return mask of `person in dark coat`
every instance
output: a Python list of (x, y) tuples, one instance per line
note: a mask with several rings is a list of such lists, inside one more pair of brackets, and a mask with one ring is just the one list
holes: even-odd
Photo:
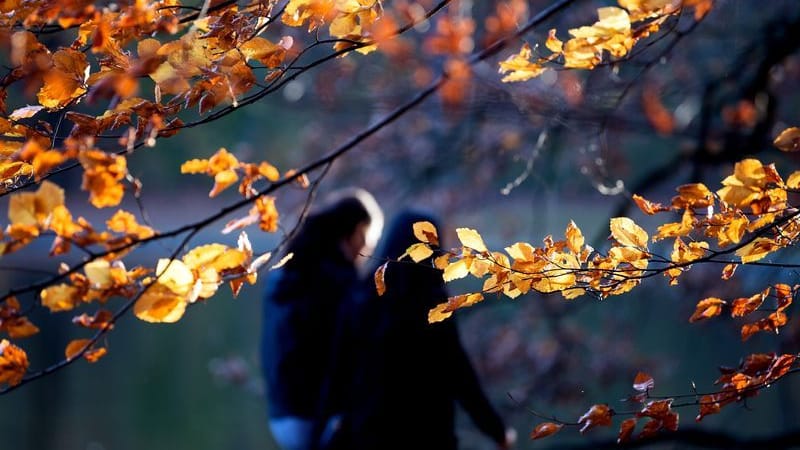
[[(442, 277), (442, 271), (434, 268), (430, 259), (418, 264), (403, 262), (389, 262), (385, 271), (386, 294), (378, 296), (372, 283), (367, 288), (371, 294), (366, 301), (352, 308), (348, 318), (353, 324), (346, 345), (353, 349), (355, 356), (348, 409), (344, 413), (342, 437), (337, 448), (359, 449), (410, 449), (419, 448), (445, 450), (458, 448), (454, 421), (456, 403), (461, 405), (478, 428), (502, 448), (510, 446), (516, 438), (512, 429), (507, 430), (501, 418), (485, 396), (477, 376), (461, 343), (455, 321), (451, 318), (441, 323), (429, 324), (427, 320), (428, 311), (448, 298)], [(376, 255), (388, 259), (400, 257), (414, 242), (413, 224), (418, 221), (434, 221), (429, 215), (409, 210), (399, 215), (388, 229)]]
[(358, 277), (356, 262), (365, 246), (371, 227), (381, 228), (382, 220), (380, 210), (371, 195), (362, 190), (356, 190), (331, 202), (321, 210), (310, 214), (287, 247), (286, 252), (294, 254), (284, 267), (269, 274), (264, 302), (261, 350), (262, 367), (267, 386), (267, 404), (270, 428), (276, 441), (284, 450), (304, 450), (318, 447), (318, 439), (328, 415), (322, 391), (333, 359), (331, 344), (337, 329), (336, 321), (342, 304), (357, 289)]

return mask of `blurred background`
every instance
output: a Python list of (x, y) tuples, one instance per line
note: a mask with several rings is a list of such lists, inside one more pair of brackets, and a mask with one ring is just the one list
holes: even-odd
[[(662, 31), (639, 43), (627, 61), (586, 72), (555, 70), (527, 83), (501, 84), (495, 59), (477, 66), (458, 100), (438, 97), (425, 102), (336, 162), (320, 186), (320, 195), (340, 187), (361, 186), (374, 193), (388, 218), (405, 206), (432, 209), (443, 218), (445, 245), (455, 243), (455, 227), (478, 228), (491, 249), (523, 240), (535, 245), (548, 234), (560, 239), (569, 220), (574, 220), (593, 247), (603, 250), (610, 216), (628, 215), (651, 231), (655, 222), (641, 213), (628, 198), (633, 192), (666, 204), (679, 184), (704, 181), (714, 191), (736, 160), (751, 156), (775, 165), (785, 178), (798, 167), (798, 158), (774, 150), (770, 142), (783, 128), (800, 124), (800, 7), (795, 0), (760, 2), (717, 0), (708, 16), (698, 24), (690, 10), (666, 22)], [(671, 288), (664, 279), (651, 279), (629, 294), (601, 301), (588, 296), (565, 302), (560, 296), (527, 295), (516, 300), (493, 298), (456, 314), (462, 338), (494, 404), (520, 435), (517, 448), (599, 448), (616, 440), (616, 429), (594, 430), (582, 438), (572, 429), (544, 441), (529, 442), (527, 435), (540, 421), (529, 409), (572, 422), (596, 402), (621, 410), (635, 409), (624, 401), (638, 370), (655, 377), (655, 393), (666, 395), (712, 390), (720, 365), (736, 366), (743, 355), (756, 352), (797, 352), (799, 330), (793, 318), (779, 336), (756, 336), (742, 344), (737, 321), (726, 319), (688, 325), (696, 301), (712, 294), (722, 298), (753, 294), (769, 282), (799, 283), (800, 273), (743, 267), (732, 281), (720, 281), (719, 267), (696, 267)], [(150, 324), (126, 316), (103, 341), (110, 353), (94, 365), (81, 361), (0, 398), (0, 448), (77, 450), (275, 448), (266, 425), (266, 405), (257, 357), (264, 272), (257, 286), (246, 286), (235, 300), (225, 287), (215, 297), (192, 307), (177, 324)], [(180, 174), (180, 163), (193, 158), (206, 158), (223, 146), (245, 162), (269, 161), (283, 172), (319, 158), (411, 97), (432, 79), (446, 59), (432, 45), (441, 18), (473, 25), (475, 32), (462, 37), (469, 52), (492, 43), (493, 30), (514, 29), (549, 1), (455, 1), (430, 24), (419, 26), (386, 53), (343, 57), (297, 78), (281, 91), (206, 126), (191, 128), (128, 157), (132, 175), (143, 181), (142, 203), (155, 228), (166, 231), (214, 213), (237, 198), (231, 191), (209, 200), (210, 178)], [(744, 404), (731, 406), (702, 422), (702, 428), (744, 439), (778, 435), (797, 429), (800, 384), (791, 377)], [(34, 371), (61, 359), (66, 341), (88, 336), (59, 315), (40, 310), (31, 316), (43, 333), (23, 341)], [(248, 230), (256, 254), (272, 250), (297, 220), (307, 192), (294, 186), (278, 193), (282, 231), (274, 235)], [(27, 285), (55, 266), (42, 243), (42, 260), (14, 255), (0, 259), (0, 286)], [(615, 2), (581, 1), (525, 37), (530, 44), (543, 43), (551, 27), (565, 40), (567, 29), (596, 21), (596, 8)], [(102, 223), (111, 212), (90, 209), (80, 191), (80, 172), (60, 174), (56, 181), (68, 190), (68, 207), (94, 223)], [(127, 267), (152, 263), (175, 248), (176, 241), (144, 246), (126, 258)], [(464, 449), (493, 448), (465, 417), (459, 417), (459, 435)], [(224, 220), (201, 232), (191, 243), (219, 242), (235, 246), (236, 235), (220, 235)], [(681, 409), (681, 428), (693, 428), (696, 406)], [(430, 8), (434, 2), (388, 2), (385, 8)], [(453, 294), (478, 287), (471, 281), (450, 285)], [(791, 260), (795, 252), (790, 248), (774, 261)], [(662, 448), (687, 448), (681, 442), (664, 444)], [(123, 208), (138, 210), (129, 197)], [(304, 30), (287, 30), (302, 39)], [(504, 11), (510, 19), (498, 22)]]

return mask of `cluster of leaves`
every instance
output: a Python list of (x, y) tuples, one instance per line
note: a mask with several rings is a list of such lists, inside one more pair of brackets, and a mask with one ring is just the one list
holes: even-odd
[[(784, 181), (773, 164), (765, 165), (753, 158), (736, 162), (733, 173), (720, 182), (722, 187), (714, 193), (701, 183), (680, 185), (669, 206), (652, 202), (637, 195), (632, 197), (643, 213), (653, 215), (667, 212), (680, 213), (681, 221), (662, 223), (652, 237), (629, 217), (617, 217), (610, 220), (610, 247), (605, 254), (586, 245), (582, 232), (573, 222), (568, 223), (563, 241), (546, 236), (540, 248), (521, 241), (505, 248), (505, 252), (490, 251), (479, 233), (469, 228), (455, 229), (461, 246), (445, 251), (439, 248), (438, 232), (430, 222), (414, 223), (414, 234), (420, 242), (413, 244), (400, 259), (408, 257), (417, 263), (433, 257), (433, 265), (442, 270), (445, 283), (471, 276), (484, 280), (481, 291), (456, 295), (430, 310), (428, 318), (431, 323), (445, 320), (457, 310), (481, 302), (488, 293), (514, 298), (533, 291), (546, 294), (559, 292), (566, 299), (574, 299), (587, 293), (600, 299), (629, 292), (647, 278), (663, 273), (670, 285), (678, 284), (680, 276), (696, 264), (709, 263), (724, 265), (720, 278), (730, 280), (741, 265), (766, 264), (762, 260), (778, 251), (795, 245), (800, 235), (800, 211), (789, 203), (789, 195), (800, 188), (800, 171), (795, 171)], [(731, 317), (747, 317), (759, 313), (767, 316), (741, 326), (742, 341), (761, 331), (778, 332), (788, 321), (786, 312), (800, 286), (777, 283), (752, 296), (737, 298), (729, 303), (715, 296), (700, 300), (688, 321), (695, 322), (719, 315), (729, 306)], [(716, 383), (722, 386), (719, 391), (701, 396), (691, 403), (702, 407), (698, 420), (726, 405), (743, 399), (795, 370), (796, 355), (749, 355), (738, 369), (726, 369)], [(672, 398), (649, 401), (635, 417), (622, 422), (620, 441), (629, 439), (639, 417), (650, 417), (641, 434), (650, 437), (659, 430), (677, 430), (678, 414), (671, 411)], [(583, 432), (597, 425), (610, 425), (613, 411), (605, 405), (595, 405), (578, 422)], [(800, 128), (785, 129), (773, 143), (784, 152), (797, 151)], [(668, 258), (649, 249), (649, 243), (672, 238), (672, 251)], [(547, 423), (538, 426), (531, 437), (538, 438), (555, 433), (563, 423)], [(387, 289), (384, 282), (386, 265), (376, 272), (375, 279), (379, 294)], [(638, 378), (633, 387), (648, 394), (652, 384)], [(769, 297), (775, 298), (775, 306), (764, 304)]]
[(601, 64), (605, 53), (616, 59), (624, 58), (638, 41), (658, 31), (667, 19), (680, 13), (683, 8), (694, 8), (696, 20), (700, 20), (710, 9), (712, 4), (712, 0), (647, 0), (618, 0), (620, 7), (611, 6), (597, 9), (598, 21), (591, 25), (568, 30), (571, 38), (564, 43), (558, 38), (556, 29), (550, 30), (545, 46), (552, 54), (532, 59), (533, 49), (526, 42), (519, 52), (500, 63), (499, 72), (505, 75), (502, 82), (521, 82), (540, 76), (548, 67), (562, 59), (563, 67), (590, 70)]

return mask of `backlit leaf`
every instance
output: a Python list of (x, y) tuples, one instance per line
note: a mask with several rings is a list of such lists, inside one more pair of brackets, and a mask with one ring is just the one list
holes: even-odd
[(732, 301), (731, 306), (731, 317), (741, 317), (757, 310), (762, 304), (770, 292), (771, 288), (767, 288), (767, 289), (748, 298), (738, 298)]
[(376, 288), (377, 293), (380, 297), (386, 292), (385, 277), (385, 272), (388, 265), (388, 261), (383, 264), (375, 271), (374, 276), (374, 280)]
[(560, 431), (564, 424), (560, 424), (551, 422), (546, 422), (538, 425), (535, 428), (530, 434), (530, 439), (533, 440), (540, 439), (545, 437), (550, 436)]
[(624, 246), (636, 247), (643, 249), (647, 249), (648, 234), (630, 218), (624, 217), (611, 218), (610, 225), (611, 235), (618, 243)]
[(652, 377), (648, 374), (643, 372), (638, 372), (634, 380), (633, 387), (636, 390), (642, 392), (646, 392), (654, 387), (654, 381)]
[(147, 322), (160, 323), (172, 323), (178, 321), (183, 315), (185, 311), (187, 303), (184, 297), (176, 294), (166, 286), (159, 283), (155, 283), (150, 286), (146, 290), (134, 305), (134, 314), (140, 319)]
[(581, 427), (580, 431), (582, 434), (592, 428), (599, 426), (610, 426), (612, 422), (612, 410), (605, 404), (595, 404), (583, 415), (579, 418), (578, 422)]
[(459, 239), (463, 246), (470, 248), (478, 252), (482, 253), (488, 251), (487, 247), (484, 243), (482, 238), (476, 230), (467, 228), (457, 228), (456, 231)]
[(637, 418), (629, 418), (622, 421), (620, 425), (620, 428), (617, 440), (617, 443), (620, 444), (630, 441), (632, 435), (637, 423)]
[(435, 227), (431, 222), (425, 221), (421, 221), (413, 224), (413, 231), (415, 236), (419, 241), (433, 245), (439, 245), (438, 233)]
[(722, 312), (722, 308), (727, 302), (721, 299), (714, 297), (710, 297), (702, 300), (697, 303), (695, 311), (688, 321), (693, 323), (697, 321), (710, 318), (718, 315)]
[(40, 294), (42, 306), (46, 307), (52, 312), (67, 311), (76, 307), (80, 301), (80, 292), (77, 287), (66, 284), (60, 284), (43, 289)]
[(65, 357), (69, 360), (74, 358), (80, 354), (91, 343), (91, 339), (77, 339), (69, 342), (65, 350)]
[(776, 147), (785, 152), (791, 152), (800, 151), (800, 128), (796, 127), (791, 127), (782, 131), (775, 139), (773, 143)]
[(670, 210), (668, 206), (663, 205), (659, 203), (654, 203), (636, 194), (635, 193), (632, 197), (634, 201), (640, 209), (642, 211), (646, 214), (651, 215)]
[(775, 242), (775, 241), (769, 238), (762, 237), (758, 237), (751, 242), (737, 250), (735, 254), (741, 258), (742, 263), (749, 263), (758, 261), (779, 248)]
[(469, 273), (469, 268), (466, 260), (460, 259), (459, 260), (449, 263), (445, 269), (444, 268), (443, 278), (445, 282), (449, 282), (458, 279), (466, 277)]
[(419, 262), (424, 260), (430, 257), (434, 253), (427, 244), (423, 243), (414, 243), (407, 249), (406, 254), (415, 262)]
[(4, 383), (10, 386), (19, 385), (28, 369), (29, 364), (26, 352), (4, 338), (0, 343), (0, 383)]

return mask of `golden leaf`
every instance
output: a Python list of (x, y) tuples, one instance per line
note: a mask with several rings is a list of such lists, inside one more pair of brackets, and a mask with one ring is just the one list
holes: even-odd
[(19, 384), (27, 371), (29, 364), (27, 354), (21, 349), (4, 338), (0, 343), (0, 383), (5, 383), (9, 386), (14, 386)]
[(57, 110), (66, 106), (71, 102), (85, 93), (86, 89), (85, 83), (88, 75), (89, 65), (85, 54), (72, 49), (62, 49), (53, 54), (53, 68), (43, 75), (44, 84), (37, 95), (40, 104), (51, 110)]
[(134, 305), (134, 314), (140, 319), (147, 322), (156, 323), (173, 323), (178, 321), (184, 314), (187, 303), (184, 297), (176, 294), (169, 288), (159, 283), (154, 283), (148, 287)]
[(195, 282), (194, 276), (188, 266), (182, 261), (162, 258), (158, 260), (156, 270), (157, 280), (157, 284), (165, 287), (185, 300), (190, 302), (194, 301), (192, 294)]
[(478, 252), (482, 253), (488, 251), (480, 235), (476, 230), (467, 228), (457, 228), (456, 231), (459, 239), (463, 246), (470, 248)]
[(612, 236), (620, 245), (634, 247), (647, 250), (648, 234), (631, 219), (626, 217), (617, 217), (610, 220), (610, 228)]
[(722, 306), (728, 303), (721, 299), (714, 297), (709, 297), (698, 302), (696, 306), (696, 310), (690, 318), (688, 322), (695, 322), (701, 320), (710, 318), (719, 315), (722, 311)]
[(110, 264), (107, 260), (101, 259), (96, 259), (84, 265), (84, 271), (88, 280), (91, 284), (91, 287), (95, 289), (107, 289), (114, 285), (111, 275), (110, 268)]
[(735, 254), (741, 258), (742, 263), (749, 263), (761, 260), (770, 253), (780, 248), (776, 242), (769, 238), (759, 237), (736, 251)]
[(581, 231), (574, 222), (575, 221), (570, 221), (567, 227), (565, 232), (565, 236), (567, 241), (567, 245), (571, 252), (577, 255), (581, 253), (585, 241)]
[(519, 53), (511, 56), (505, 60), (499, 63), (499, 73), (506, 74), (501, 81), (505, 83), (525, 81), (539, 76), (547, 69), (539, 63), (530, 61), (531, 55), (531, 48), (527, 43), (522, 46)]
[(774, 141), (774, 145), (781, 150), (785, 152), (793, 152), (800, 151), (800, 128), (796, 127), (791, 127), (782, 131)]
[(467, 262), (463, 259), (459, 259), (459, 260), (449, 263), (445, 269), (444, 268), (443, 278), (445, 282), (449, 282), (458, 279), (466, 277), (469, 273), (469, 268)]
[(421, 221), (413, 224), (413, 232), (415, 237), (421, 242), (430, 244), (435, 245), (439, 245), (438, 233), (435, 227), (431, 222), (427, 221)]
[(435, 323), (443, 321), (448, 318), (452, 315), (452, 311), (448, 311), (448, 303), (444, 302), (431, 309), (428, 313), (428, 323)]
[(60, 284), (43, 289), (40, 294), (42, 306), (46, 307), (52, 312), (67, 311), (76, 307), (80, 301), (80, 292), (77, 287), (66, 284)]
[(546, 422), (538, 425), (535, 428), (530, 434), (530, 439), (533, 440), (540, 439), (554, 434), (561, 430), (564, 424), (559, 424), (551, 422)]
[(422, 243), (414, 243), (407, 249), (406, 254), (415, 262), (419, 262), (424, 260), (430, 257), (433, 253), (428, 244)]

